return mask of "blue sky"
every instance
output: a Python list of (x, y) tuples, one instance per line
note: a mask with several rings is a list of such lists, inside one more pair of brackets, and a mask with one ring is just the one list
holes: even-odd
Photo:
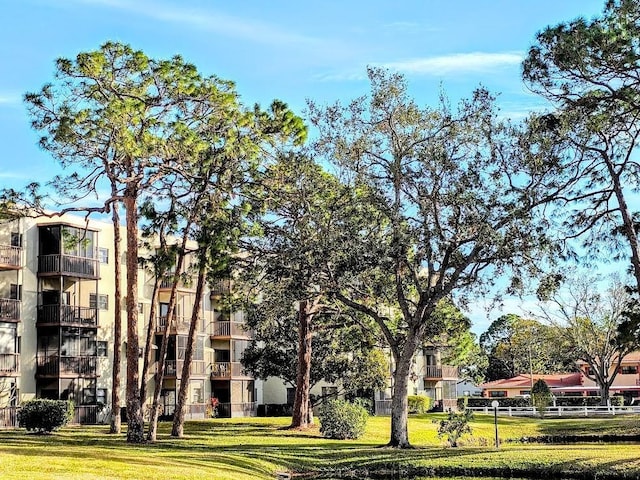
[[(287, 0), (219, 2), (209, 0), (0, 0), (0, 64), (4, 66), (0, 78), (0, 186), (18, 187), (32, 181), (45, 181), (56, 173), (57, 164), (36, 146), (37, 134), (31, 130), (22, 99), (24, 92), (35, 91), (53, 78), (54, 60), (59, 57), (74, 57), (78, 52), (96, 49), (107, 40), (123, 41), (155, 58), (166, 58), (178, 53), (204, 73), (235, 81), (244, 104), (267, 103), (278, 97), (301, 114), (307, 98), (322, 103), (349, 99), (367, 92), (366, 65), (385, 66), (406, 73), (411, 93), (421, 105), (433, 104), (441, 86), (453, 100), (466, 96), (480, 84), (497, 94), (504, 117), (520, 118), (533, 109), (544, 108), (544, 102), (527, 92), (520, 80), (520, 63), (536, 32), (548, 25), (582, 16), (592, 17), (602, 11), (604, 0), (427, 0), (395, 1), (325, 0), (305, 2)], [(486, 320), (476, 320), (477, 331), (486, 329)]]

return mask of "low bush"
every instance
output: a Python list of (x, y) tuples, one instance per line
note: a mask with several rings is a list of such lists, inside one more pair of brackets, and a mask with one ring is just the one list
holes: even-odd
[(328, 401), (320, 408), (320, 431), (325, 438), (338, 439), (354, 439), (358, 438), (364, 433), (368, 417), (368, 413), (364, 407), (350, 403), (339, 399)]
[(408, 413), (413, 414), (423, 414), (429, 412), (433, 407), (433, 400), (429, 397), (422, 395), (409, 395), (408, 398)]
[(73, 417), (74, 409), (74, 405), (72, 401), (41, 399), (34, 399), (23, 404), (18, 413), (18, 425), (28, 431), (32, 431), (38, 433), (49, 433), (60, 428), (68, 423)]
[(450, 411), (447, 418), (439, 421), (438, 434), (439, 437), (446, 437), (448, 444), (452, 447), (458, 447), (460, 438), (464, 435), (473, 433), (469, 424), (473, 417), (471, 410), (465, 410), (465, 411), (458, 413)]
[(494, 400), (498, 400), (501, 407), (529, 407), (531, 404), (528, 398), (521, 397), (509, 398), (505, 397), (497, 398), (489, 398), (469, 397), (467, 398), (459, 398), (457, 401), (458, 409), (462, 411), (465, 407), (465, 399), (467, 404), (466, 407), (471, 408), (482, 408), (486, 407), (491, 408), (491, 404)]

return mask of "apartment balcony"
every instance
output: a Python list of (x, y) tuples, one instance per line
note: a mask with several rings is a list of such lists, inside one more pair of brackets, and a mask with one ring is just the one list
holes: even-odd
[(211, 334), (211, 339), (219, 339), (240, 338), (251, 339), (255, 336), (253, 330), (247, 328), (246, 324), (242, 322), (224, 321), (213, 322), (213, 328)]
[[(182, 360), (167, 360), (165, 363), (164, 377), (171, 378), (181, 378), (184, 361)], [(206, 377), (206, 365), (204, 361), (194, 360), (191, 362), (190, 373), (193, 376)], [(158, 373), (160, 368), (160, 362), (155, 362), (155, 372)]]
[(99, 279), (99, 259), (77, 256), (58, 254), (51, 255), (40, 255), (38, 258), (38, 276), (69, 276), (78, 278)]
[(71, 356), (60, 356), (56, 355), (44, 356), (38, 354), (37, 359), (37, 364), (36, 375), (40, 377), (63, 377), (68, 376), (97, 377), (97, 358), (95, 355)]
[(98, 324), (97, 308), (53, 304), (55, 305), (40, 305), (37, 309), (37, 326), (69, 326), (93, 328), (97, 328)]
[(215, 282), (211, 287), (210, 294), (211, 299), (214, 300), (218, 299), (219, 300), (222, 296), (230, 294), (231, 290), (231, 283), (232, 283), (230, 279), (220, 279)]
[[(173, 321), (170, 329), (170, 333), (188, 333), (190, 328), (191, 318), (183, 316), (176, 316)], [(156, 333), (162, 333), (166, 330), (167, 326), (167, 316), (156, 317)], [(203, 322), (202, 318), (199, 318), (196, 328), (197, 331), (203, 331)]]
[(20, 247), (8, 245), (0, 245), (0, 270), (16, 270), (21, 268), (22, 248)]
[(431, 365), (427, 365), (425, 368), (424, 380), (429, 380), (458, 379), (458, 368), (454, 366), (449, 366), (445, 365), (439, 366)]
[(251, 379), (254, 378), (244, 372), (242, 364), (239, 362), (217, 362), (212, 364), (211, 380), (240, 379)]
[[(191, 276), (180, 275), (178, 280), (177, 287), (178, 291), (195, 291), (195, 282), (193, 277)], [(174, 278), (174, 273), (168, 273), (163, 276), (160, 282), (159, 289), (161, 291), (169, 291), (173, 288)]]
[(21, 301), (13, 299), (8, 299), (0, 298), (0, 322), (20, 322)]
[(19, 375), (20, 369), (20, 354), (16, 353), (7, 353), (3, 354), (0, 354), (0, 377), (14, 376)]

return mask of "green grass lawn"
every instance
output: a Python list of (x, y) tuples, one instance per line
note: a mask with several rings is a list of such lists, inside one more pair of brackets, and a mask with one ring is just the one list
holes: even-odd
[[(289, 418), (221, 419), (187, 422), (185, 439), (173, 439), (168, 436), (170, 424), (161, 424), (158, 443), (138, 446), (128, 446), (123, 435), (108, 435), (106, 426), (68, 427), (51, 435), (42, 436), (27, 434), (22, 431), (0, 431), (0, 479), (209, 479), (273, 479), (275, 471), (318, 472), (334, 477), (358, 469), (360, 479), (368, 472), (390, 471), (424, 474), (436, 471), (457, 474), (525, 473), (542, 472), (544, 478), (561, 474), (577, 478), (640, 478), (640, 445), (631, 443), (606, 444), (590, 443), (564, 445), (515, 443), (504, 443), (498, 451), (493, 446), (493, 416), (477, 415), (472, 425), (474, 433), (460, 449), (445, 448), (436, 434), (437, 425), (432, 422), (442, 415), (425, 415), (409, 419), (410, 438), (416, 449), (399, 451), (381, 447), (388, 441), (390, 418), (386, 417), (370, 417), (366, 433), (361, 439), (350, 441), (334, 441), (321, 438), (317, 429), (303, 432), (285, 430)], [(640, 435), (640, 417), (621, 416), (612, 418), (546, 419), (499, 418), (499, 432), (502, 440), (549, 435), (610, 434), (623, 435)]]

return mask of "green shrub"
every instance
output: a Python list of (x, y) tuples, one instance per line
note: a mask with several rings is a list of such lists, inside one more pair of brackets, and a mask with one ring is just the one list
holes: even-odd
[(458, 410), (464, 410), (465, 406), (465, 398), (466, 398), (467, 408), (485, 408), (483, 407), (491, 408), (492, 401), (497, 400), (499, 401), (501, 407), (530, 407), (530, 402), (529, 398), (519, 397), (510, 397), (490, 398), (464, 397), (457, 400)]
[(408, 413), (413, 414), (423, 414), (429, 412), (433, 407), (433, 400), (429, 397), (422, 395), (409, 395), (408, 398)]
[(540, 379), (535, 382), (531, 391), (532, 404), (538, 412), (541, 418), (543, 418), (548, 407), (551, 404), (552, 400), (551, 392), (547, 384), (544, 380)]
[(448, 444), (452, 447), (457, 447), (460, 439), (464, 434), (471, 434), (472, 432), (469, 422), (473, 417), (473, 413), (469, 410), (462, 411), (464, 412), (457, 413), (450, 411), (446, 419), (439, 421), (438, 434), (439, 437), (447, 437)]
[(74, 409), (74, 405), (72, 401), (40, 399), (34, 399), (23, 404), (18, 412), (18, 425), (28, 431), (33, 431), (37, 433), (48, 433), (58, 429), (68, 423), (73, 417)]
[(374, 401), (369, 398), (361, 397), (357, 397), (353, 399), (351, 403), (361, 406), (367, 411), (368, 415), (374, 415)]
[(368, 416), (366, 409), (362, 406), (353, 404), (339, 399), (334, 399), (324, 404), (320, 410), (320, 431), (325, 438), (340, 439), (354, 439), (358, 438), (364, 433)]

